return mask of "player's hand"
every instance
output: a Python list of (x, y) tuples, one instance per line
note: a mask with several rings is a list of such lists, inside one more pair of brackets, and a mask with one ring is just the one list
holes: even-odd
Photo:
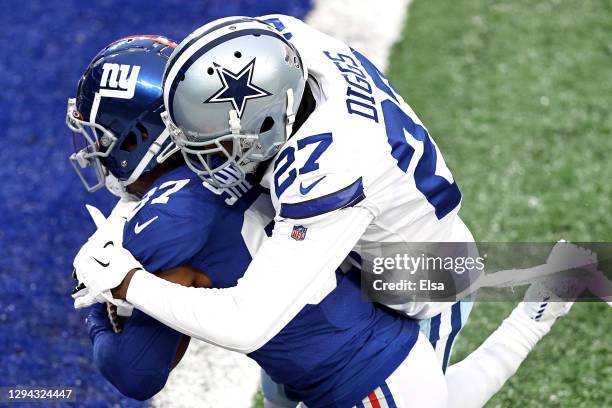
[[(74, 300), (74, 307), (78, 309), (90, 306), (96, 303), (106, 303), (106, 299), (101, 294), (95, 295), (89, 291), (85, 284), (79, 281), (76, 274), (76, 270), (73, 269), (72, 277), (76, 282), (77, 284), (71, 294)], [(89, 214), (97, 229), (88, 239), (88, 241), (94, 238), (98, 232), (98, 229), (102, 228), (107, 223), (107, 219), (97, 207), (87, 204), (86, 203), (85, 207)], [(128, 208), (129, 203), (120, 200), (109, 217), (110, 218), (115, 215), (124, 216), (127, 211), (122, 210)], [(131, 305), (125, 303), (129, 306), (122, 307), (123, 315), (127, 316), (131, 315), (132, 309)]]
[(142, 269), (141, 264), (126, 250), (122, 246), (123, 228), (126, 221), (124, 217), (111, 217), (104, 221), (97, 215), (98, 229), (81, 249), (75, 258), (73, 265), (79, 284), (86, 286), (74, 294), (75, 299), (74, 308), (81, 308), (105, 300), (117, 305), (125, 306), (128, 302), (121, 302), (111, 296), (110, 290), (120, 284), (127, 273), (133, 269)]
[[(76, 309), (90, 306), (96, 303), (107, 303), (105, 296), (90, 294), (88, 290), (83, 283), (79, 282), (76, 276), (76, 271), (73, 271), (73, 278), (77, 280), (78, 285), (72, 293), (72, 297), (76, 300), (74, 305)], [(108, 219), (119, 217), (126, 218), (138, 203), (137, 200), (131, 200), (121, 199), (116, 205)], [(92, 205), (85, 204), (86, 209), (97, 228), (102, 228), (108, 221), (102, 212), (97, 208)], [(114, 305), (113, 311), (117, 316), (122, 317), (131, 316), (134, 308), (130, 303), (116, 299)], [(103, 228), (111, 228), (110, 225), (114, 226), (117, 230), (111, 233), (123, 236), (123, 224), (119, 221), (114, 222)], [(88, 239), (93, 239), (93, 236)]]
[[(89, 294), (89, 290), (84, 283), (80, 282), (79, 281), (76, 274), (76, 270), (73, 269), (72, 277), (76, 282), (76, 286), (72, 291), (71, 295), (75, 302), (74, 304), (75, 308), (81, 308), (90, 306), (96, 303), (105, 303), (105, 299), (100, 295), (96, 296)], [(101, 227), (106, 223), (107, 219), (97, 207), (87, 204), (86, 203), (85, 207), (89, 214), (97, 229)], [(95, 235), (96, 231), (93, 235), (88, 238), (88, 242)]]

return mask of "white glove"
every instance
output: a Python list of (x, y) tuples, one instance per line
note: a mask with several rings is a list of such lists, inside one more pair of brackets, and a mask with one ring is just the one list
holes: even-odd
[[(117, 217), (122, 217), (129, 220), (135, 207), (139, 204), (140, 200), (127, 197), (122, 197), (116, 204), (108, 218)], [(117, 316), (129, 317), (132, 314), (134, 307), (128, 302), (116, 299), (115, 302)], [(99, 227), (103, 225), (107, 220), (99, 209), (90, 205), (85, 205), (96, 226)], [(83, 296), (79, 303), (79, 307), (87, 307), (90, 305), (97, 303), (104, 303), (105, 298), (101, 296), (97, 297)], [(75, 308), (77, 304), (75, 301)], [(76, 300), (75, 296), (72, 297)]]
[(126, 274), (133, 269), (142, 269), (142, 265), (126, 250), (122, 247), (123, 229), (126, 219), (116, 215), (106, 220), (99, 210), (89, 205), (87, 208), (98, 227), (97, 231), (92, 235), (76, 256), (73, 264), (80, 289), (73, 294), (75, 308), (82, 308), (97, 303), (107, 301), (116, 305), (122, 311), (121, 315), (131, 314), (132, 305), (122, 300), (114, 299), (109, 290), (116, 287), (123, 281)]
[[(100, 295), (96, 296), (89, 294), (89, 290), (84, 283), (78, 281), (76, 270), (73, 270), (72, 277), (77, 281), (77, 285), (72, 293), (72, 297), (74, 300), (74, 305), (75, 309), (87, 307), (97, 303), (105, 303), (106, 301), (104, 297)], [(99, 228), (105, 224), (107, 220), (103, 214), (97, 207), (87, 204), (85, 206), (96, 227)], [(123, 200), (119, 200), (113, 212), (119, 207), (122, 207), (121, 204)], [(94, 237), (97, 231), (97, 229), (88, 239), (88, 241)], [(112, 212), (109, 218), (113, 216)]]

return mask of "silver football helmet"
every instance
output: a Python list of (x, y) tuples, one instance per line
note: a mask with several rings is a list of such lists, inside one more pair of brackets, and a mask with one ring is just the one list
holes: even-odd
[(247, 17), (231, 17), (214, 21), (198, 29), (181, 42), (168, 61), (164, 75), (163, 88), (166, 111), (162, 116), (176, 145), (180, 148), (189, 167), (206, 181), (217, 187), (231, 187), (243, 181), (247, 173), (254, 171), (258, 163), (271, 158), (282, 146), (290, 135), (296, 112), (303, 94), (308, 73), (296, 48), (272, 26), (263, 21)]

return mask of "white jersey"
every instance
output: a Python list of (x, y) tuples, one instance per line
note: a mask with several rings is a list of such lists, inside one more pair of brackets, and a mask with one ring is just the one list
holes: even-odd
[[(391, 242), (473, 242), (472, 236), (457, 214), (460, 208), (461, 194), (437, 146), (418, 117), (383, 75), (365, 57), (342, 42), (316, 30), (296, 18), (275, 15), (264, 17), (295, 44), (309, 73), (309, 82), (318, 106), (300, 129), (292, 136), (276, 157), (267, 176), (276, 213), (276, 221), (298, 222), (306, 227), (340, 209), (352, 206), (364, 207), (375, 217), (359, 241), (359, 246), (371, 247), (372, 243)], [(415, 316), (421, 309), (420, 305), (395, 307)]]
[[(263, 17), (296, 46), (309, 73), (309, 84), (317, 103), (316, 108), (272, 160), (263, 182), (270, 187), (276, 222), (271, 237), (265, 238), (244, 275), (234, 287), (222, 289), (198, 289), (178, 287), (141, 271), (134, 273), (126, 299), (143, 311), (179, 331), (226, 348), (246, 353), (259, 349), (277, 334), (308, 304), (318, 304), (337, 287), (336, 272), (351, 251), (386, 242), (468, 242), (474, 240), (457, 214), (461, 200), (461, 195), (436, 145), (412, 110), (384, 77), (366, 58), (343, 43), (322, 33), (291, 17), (277, 15)], [(385, 303), (415, 318), (429, 318), (448, 308), (449, 303), (416, 301), (408, 297), (395, 303)]]

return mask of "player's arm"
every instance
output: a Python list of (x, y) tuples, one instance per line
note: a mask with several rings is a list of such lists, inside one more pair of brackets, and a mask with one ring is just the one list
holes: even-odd
[[(149, 270), (167, 281), (186, 286), (209, 287), (212, 282), (198, 269), (176, 265), (189, 265), (192, 258), (205, 244), (212, 225), (219, 216), (217, 203), (196, 198), (191, 184), (188, 179), (168, 181), (151, 189), (138, 204), (117, 215), (130, 219), (115, 230), (122, 236), (122, 245), (127, 249)], [(93, 347), (95, 364), (106, 379), (125, 395), (140, 400), (147, 399), (159, 392), (164, 385), (171, 370), (179, 361), (187, 347), (189, 338), (140, 311), (135, 311), (133, 316), (126, 320), (121, 333), (115, 334), (111, 327), (104, 311), (94, 308), (88, 320)], [(118, 221), (122, 217), (111, 217), (107, 220), (100, 214), (95, 213), (96, 218), (103, 218), (96, 223), (99, 227)]]
[[(93, 343), (94, 362), (101, 373), (110, 382), (124, 395), (139, 400), (146, 400), (158, 393), (164, 386), (170, 372), (178, 363), (186, 351), (190, 338), (170, 328), (151, 317), (137, 310), (124, 323), (121, 333), (114, 333), (108, 319), (105, 306), (100, 304), (93, 307), (88, 315), (87, 322), (90, 337)], [(185, 286), (210, 287), (211, 283), (207, 276), (197, 269), (185, 266), (171, 269), (156, 275), (166, 281)]]
[(272, 237), (266, 239), (244, 275), (233, 288), (219, 289), (186, 288), (160, 279), (142, 270), (131, 271), (113, 293), (116, 298), (127, 298), (134, 306), (164, 323), (186, 334), (226, 348), (245, 353), (258, 349), (281, 330), (334, 276), (334, 272), (357, 242), (373, 218), (370, 211), (362, 207), (351, 207), (334, 211), (321, 219), (308, 224), (305, 238), (297, 241), (291, 237), (293, 228), (300, 223), (285, 220), (276, 224)]

